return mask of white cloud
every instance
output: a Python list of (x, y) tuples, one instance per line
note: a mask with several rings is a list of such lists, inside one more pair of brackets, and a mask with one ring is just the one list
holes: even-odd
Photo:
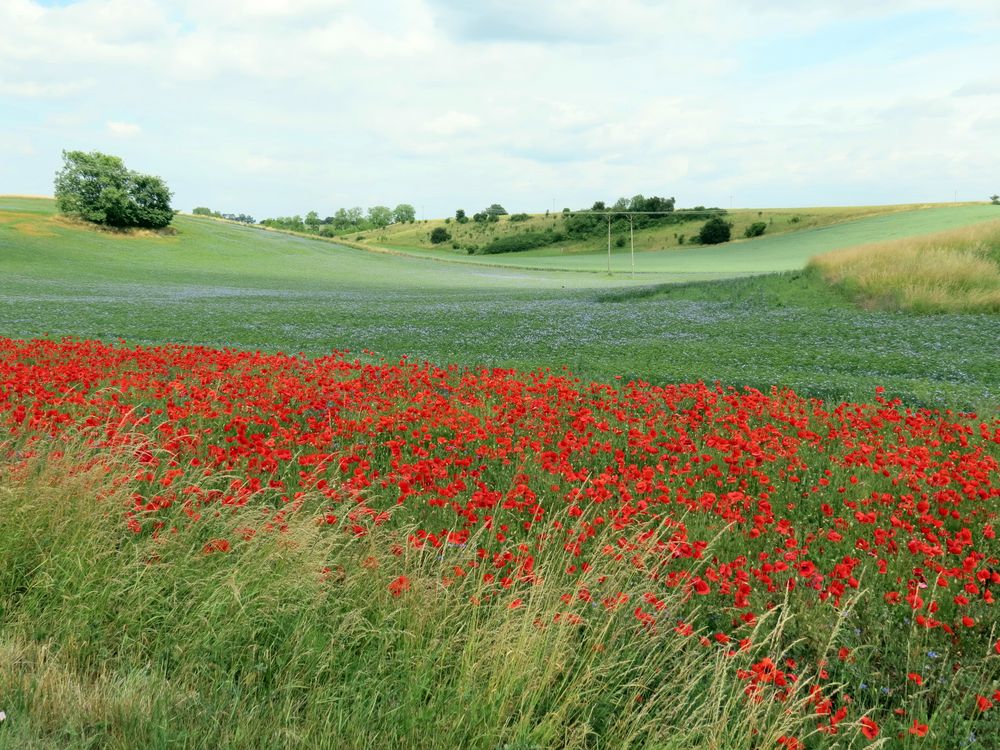
[(115, 121), (106, 121), (106, 127), (108, 132), (117, 137), (122, 138), (129, 138), (137, 136), (142, 132), (142, 128), (138, 125), (134, 123)]
[(60, 98), (83, 91), (89, 86), (90, 82), (83, 81), (63, 82), (17, 81), (0, 82), (0, 95), (4, 95), (28, 98)]
[(345, 0), (213, 0), (209, 3), (202, 0), (180, 0), (174, 3), (190, 22), (213, 28), (226, 27), (244, 27), (264, 24), (273, 28), (273, 24), (311, 25), (325, 20), (351, 4)]
[(450, 137), (479, 128), (481, 124), (480, 118), (470, 113), (451, 110), (444, 114), (431, 120), (426, 126), (426, 130), (434, 135)]
[[(580, 205), (638, 192), (676, 195), (680, 203), (726, 203), (732, 191), (748, 202), (823, 203), (826, 185), (865, 186), (885, 202), (935, 190), (934, 171), (951, 183), (1000, 168), (995, 119), (998, 79), (990, 77), (1000, 5), (993, 0), (894, 0), (804, 4), (787, 0), (709, 0), (531, 3), (526, 0), (285, 0), (81, 0), (64, 7), (44, 7), (29, 0), (0, 0), (0, 105), (6, 130), (29, 138), (36, 152), (11, 166), (29, 186), (35, 174), (49, 174), (61, 148), (117, 148), (125, 159), (164, 176), (185, 205), (211, 205), (261, 216), (357, 204), (425, 203), (427, 214), (450, 214), (458, 204), (474, 209), (495, 201), (519, 210)], [(868, 44), (858, 56), (850, 31), (887, 27), (925, 12), (951, 25), (913, 45)], [(811, 40), (825, 41), (836, 54), (818, 54), (807, 63), (794, 55)], [(156, 129), (156, 150), (143, 150), (153, 139), (132, 137)]]
[(31, 157), (36, 155), (36, 150), (28, 138), (19, 135), (7, 134), (0, 132), (0, 151), (6, 154), (16, 154), (23, 157)]
[(970, 82), (963, 85), (954, 92), (956, 96), (996, 96), (1000, 95), (1000, 77), (996, 77), (991, 79), (984, 79)]

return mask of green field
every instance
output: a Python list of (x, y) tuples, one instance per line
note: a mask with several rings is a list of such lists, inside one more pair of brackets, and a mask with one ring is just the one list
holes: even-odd
[[(961, 206), (894, 213), (725, 246), (646, 253), (637, 259), (639, 278), (584, 271), (602, 268), (603, 256), (471, 258), (451, 255), (448, 263), (348, 247), (206, 219), (178, 216), (175, 236), (121, 236), (70, 224), (56, 217), (52, 200), (0, 197), (0, 334), (15, 337), (63, 336), (123, 339), (135, 344), (172, 341), (317, 354), (335, 349), (370, 350), (389, 359), (405, 356), (438, 362), (528, 368), (567, 366), (581, 376), (605, 381), (617, 375), (659, 383), (704, 380), (765, 388), (780, 384), (819, 397), (869, 399), (878, 384), (911, 403), (993, 409), (1000, 393), (1000, 321), (992, 315), (915, 315), (861, 310), (811, 272), (792, 271), (767, 276), (690, 284), (673, 283), (801, 268), (814, 253), (880, 238), (910, 236), (996, 217), (995, 206)], [(628, 261), (619, 248), (615, 268), (624, 269)], [(525, 262), (550, 266), (545, 270), (519, 269)]]

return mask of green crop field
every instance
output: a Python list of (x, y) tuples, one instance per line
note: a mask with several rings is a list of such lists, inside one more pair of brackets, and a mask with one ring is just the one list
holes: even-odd
[[(675, 283), (802, 268), (811, 254), (872, 240), (913, 235), (996, 217), (994, 206), (963, 206), (899, 212), (726, 246), (644, 253), (638, 279), (601, 273), (601, 255), (530, 259), (550, 269), (501, 268), (527, 263), (525, 256), (488, 257), (489, 265), (381, 253), (215, 221), (179, 216), (174, 236), (121, 236), (70, 224), (55, 216), (52, 200), (0, 197), (0, 334), (13, 337), (91, 337), (135, 343), (181, 342), (319, 354), (335, 349), (366, 350), (390, 359), (405, 356), (437, 362), (529, 368), (567, 366), (581, 376), (605, 381), (617, 375), (659, 383), (703, 380), (758, 387), (790, 386), (809, 396), (868, 399), (878, 384), (911, 403), (994, 409), (1000, 389), (1000, 322), (995, 315), (916, 315), (861, 310), (814, 272), (798, 271), (701, 283)], [(616, 269), (628, 263), (618, 250)]]

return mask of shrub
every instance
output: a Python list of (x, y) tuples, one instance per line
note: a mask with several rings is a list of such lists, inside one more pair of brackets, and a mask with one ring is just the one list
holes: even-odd
[(518, 213), (510, 215), (509, 220), (511, 222), (524, 222), (530, 220), (530, 215), (526, 213)]
[(758, 221), (747, 226), (744, 232), (744, 237), (749, 238), (760, 236), (766, 232), (767, 225), (764, 221)]
[(991, 203), (994, 205), (1000, 205), (1000, 195), (995, 194), (991, 196), (990, 197)]
[(430, 234), (430, 240), (432, 244), (440, 244), (450, 240), (451, 236), (444, 227), (435, 227)]
[(731, 230), (732, 224), (719, 217), (715, 217), (707, 221), (702, 227), (698, 235), (699, 241), (703, 244), (718, 244), (726, 242), (731, 239)]
[(547, 229), (543, 231), (528, 231), (515, 235), (510, 235), (498, 238), (480, 250), (484, 254), (495, 254), (525, 251), (562, 241), (565, 237), (562, 233)]

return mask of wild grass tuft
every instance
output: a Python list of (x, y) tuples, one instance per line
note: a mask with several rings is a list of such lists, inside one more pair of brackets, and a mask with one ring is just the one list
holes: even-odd
[(916, 312), (966, 312), (987, 313), (1000, 312), (1000, 221), (983, 224), (922, 237), (870, 244), (824, 254), (812, 259), (811, 266), (819, 270), (830, 283), (842, 287), (869, 308), (898, 309)]

